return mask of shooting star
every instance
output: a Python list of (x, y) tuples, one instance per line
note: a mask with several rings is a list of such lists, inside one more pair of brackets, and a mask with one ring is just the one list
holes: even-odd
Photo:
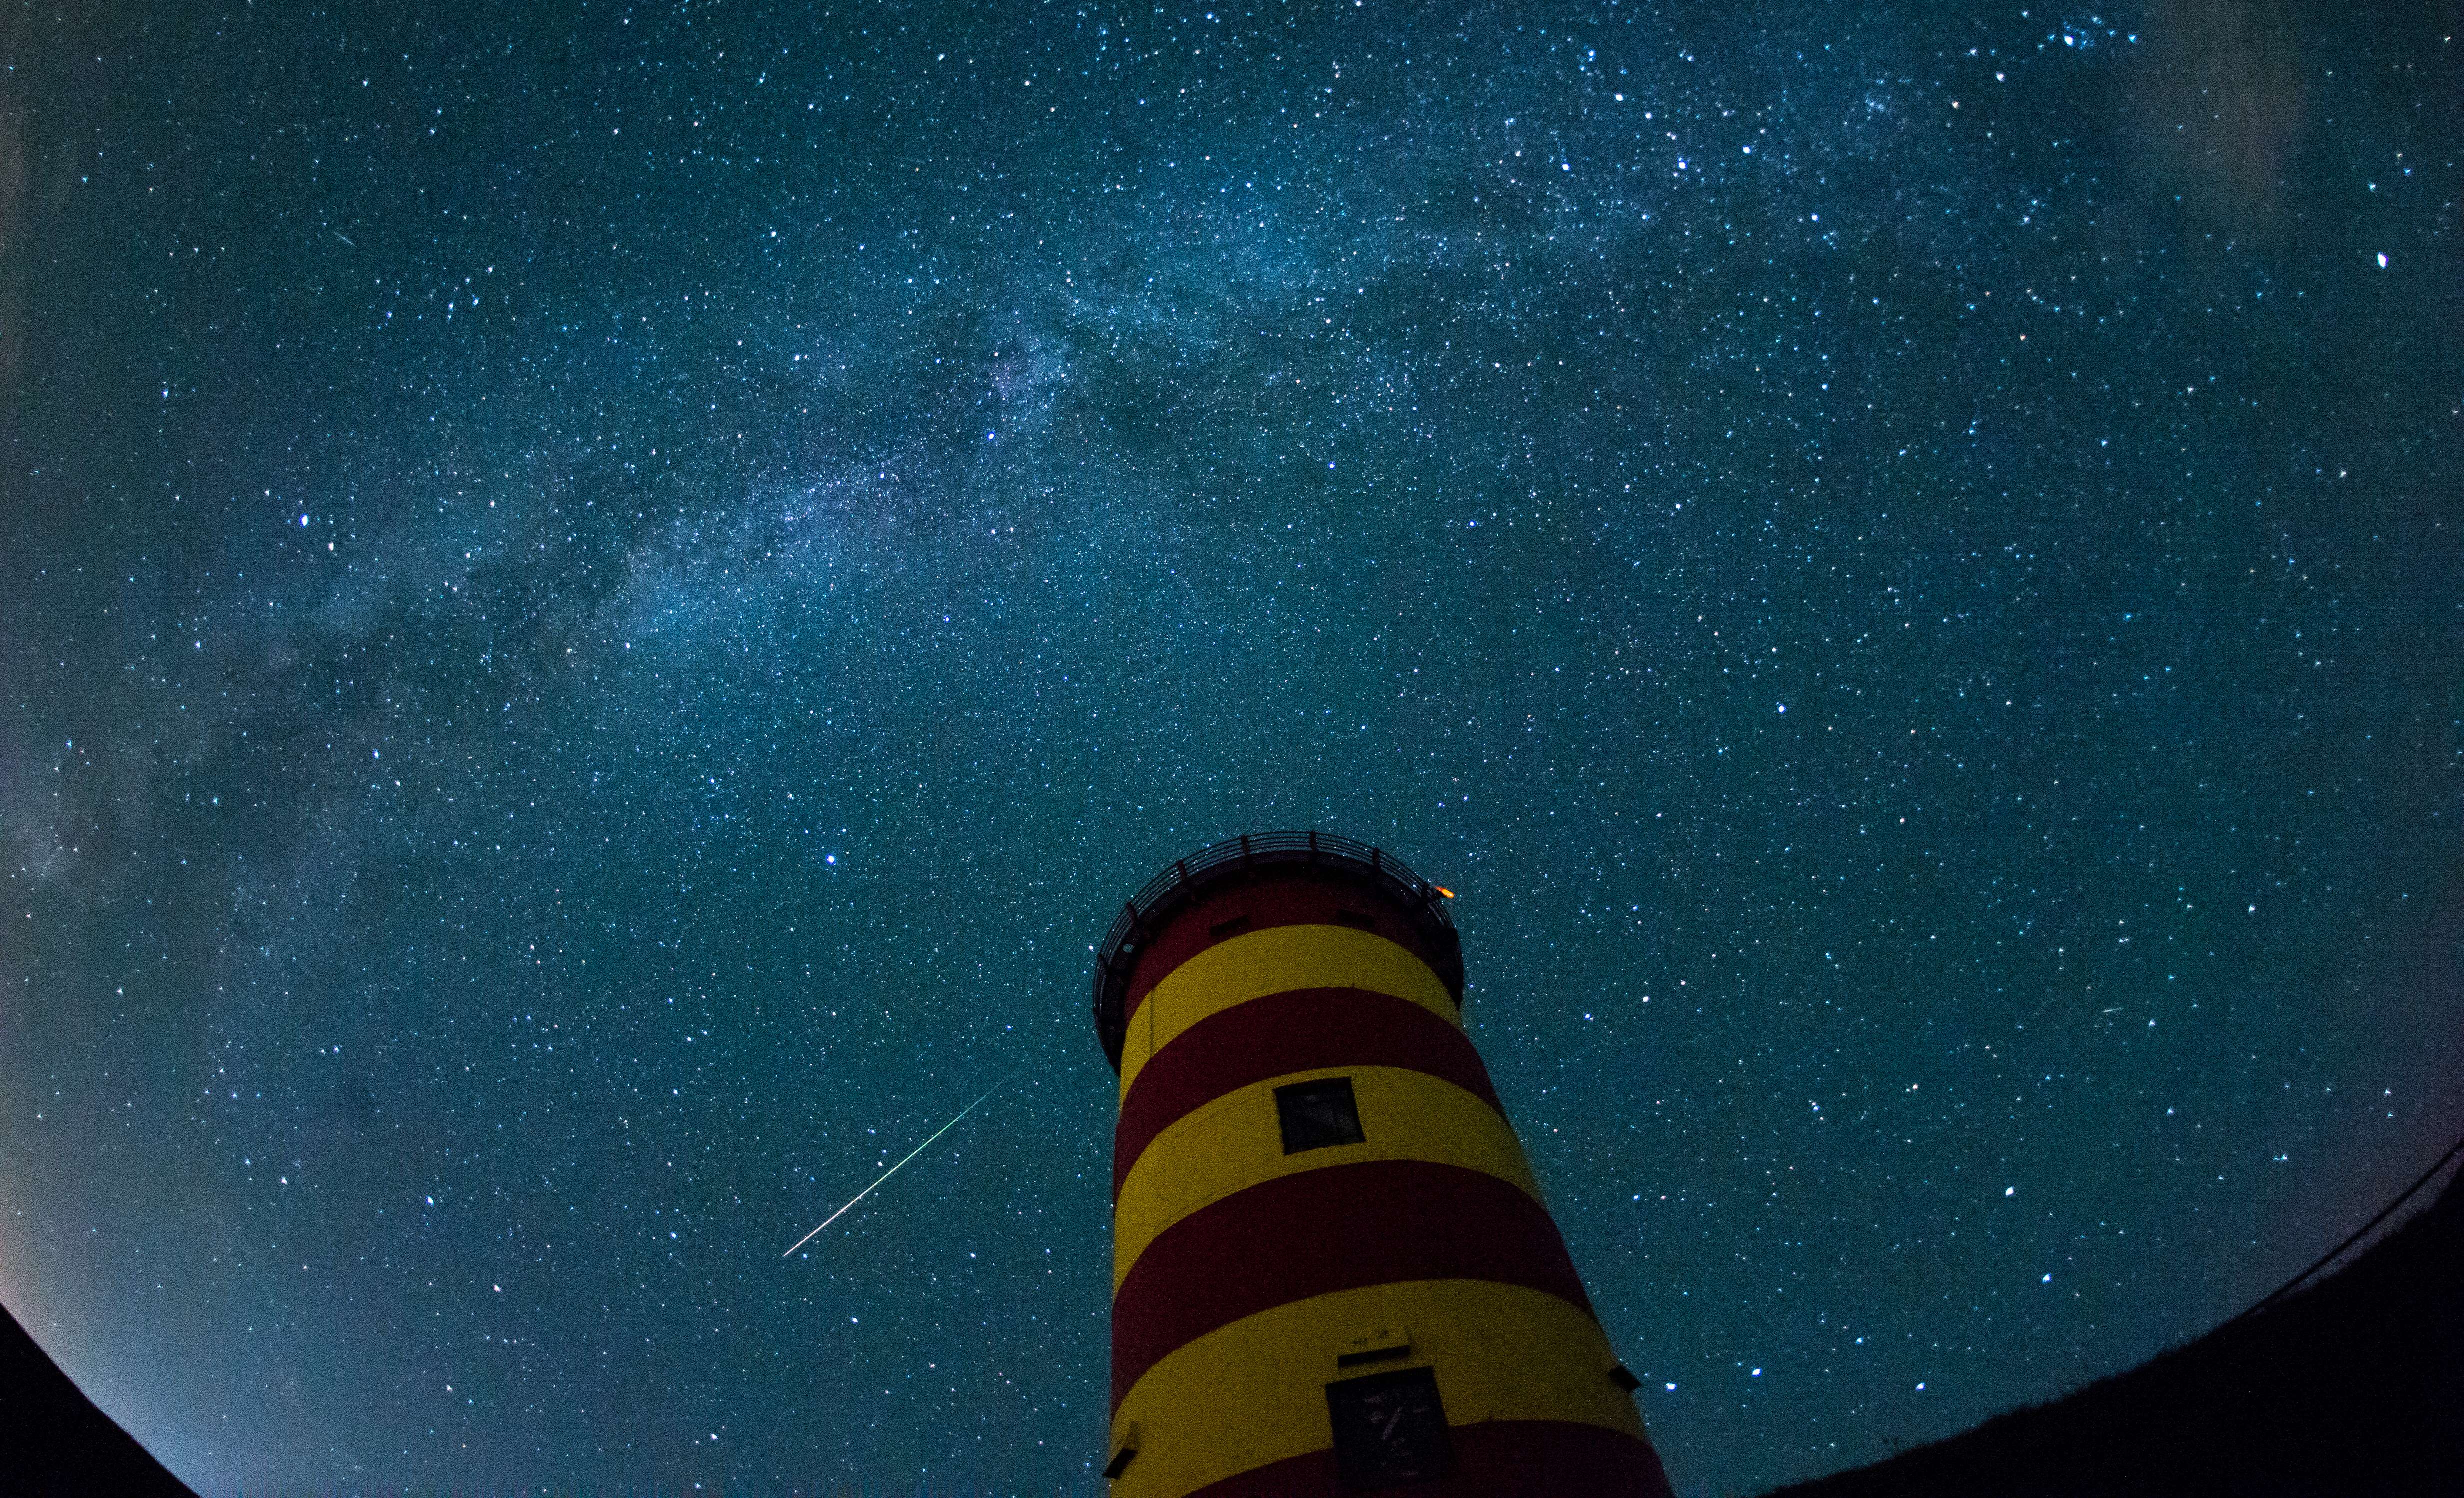
[(996, 1092), (1002, 1083), (997, 1083), (942, 1126), (869, 1185), (782, 1253), (782, 1257), (789, 1257), (836, 1221), (905, 1165), (922, 1153)]

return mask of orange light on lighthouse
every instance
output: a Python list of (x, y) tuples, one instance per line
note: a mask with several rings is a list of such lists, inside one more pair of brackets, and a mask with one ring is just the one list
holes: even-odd
[(1665, 1498), (1669, 1488), (1631, 1395), (1637, 1381), (1616, 1358), (1462, 1020), (1463, 957), (1442, 891), (1375, 848), (1323, 834), (1243, 836), (1175, 863), (1128, 903), (1102, 946), (1095, 975), (1094, 1022), (1121, 1080), (1115, 1144), (1111, 1429), (1106, 1470), (1119, 1498), (1295, 1498), (1394, 1487), (1436, 1497), (1533, 1494)]

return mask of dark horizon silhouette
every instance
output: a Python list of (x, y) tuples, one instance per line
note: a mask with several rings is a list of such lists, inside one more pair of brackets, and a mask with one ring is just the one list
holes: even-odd
[(2442, 1495), (2464, 1492), (2464, 1174), (2458, 1174), (2432, 1202), (2335, 1272), (2253, 1313), (2240, 1315), (2180, 1347), (2051, 1401), (2000, 1415), (1966, 1431), (1863, 1466), (1775, 1489), (1765, 1498), (1930, 1498), (1991, 1493), (2000, 1498), (2052, 1498), (2062, 1495), (2268, 1498), (2321, 1494)]
[(196, 1498), (195, 1494), (83, 1393), (5, 1307), (0, 1307), (0, 1490), (16, 1498)]

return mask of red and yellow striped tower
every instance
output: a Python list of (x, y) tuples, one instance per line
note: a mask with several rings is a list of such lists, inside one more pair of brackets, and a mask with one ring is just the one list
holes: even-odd
[(1667, 1495), (1669, 1488), (1631, 1395), (1636, 1380), (1616, 1359), (1460, 1016), (1463, 967), (1442, 892), (1373, 847), (1314, 833), (1243, 836), (1174, 864), (1123, 910), (1097, 960), (1094, 1015), (1121, 1080), (1114, 1168), (1115, 1224), (1111, 1431), (1107, 1470), (1118, 1498), (1287, 1498), (1394, 1487), (1433, 1495)]

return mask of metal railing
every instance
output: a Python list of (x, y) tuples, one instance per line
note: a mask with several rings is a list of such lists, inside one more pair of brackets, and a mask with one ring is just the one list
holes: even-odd
[(1439, 975), (1461, 999), (1460, 938), (1444, 903), (1451, 896), (1375, 846), (1333, 834), (1307, 831), (1245, 835), (1209, 846), (1166, 867), (1132, 897), (1111, 924), (1098, 951), (1093, 983), (1093, 1015), (1107, 1051), (1117, 1066), (1122, 1003), (1132, 970), (1150, 935), (1201, 886), (1241, 868), (1300, 863), (1344, 869), (1361, 878), (1401, 904), (1424, 937), (1452, 959)]

